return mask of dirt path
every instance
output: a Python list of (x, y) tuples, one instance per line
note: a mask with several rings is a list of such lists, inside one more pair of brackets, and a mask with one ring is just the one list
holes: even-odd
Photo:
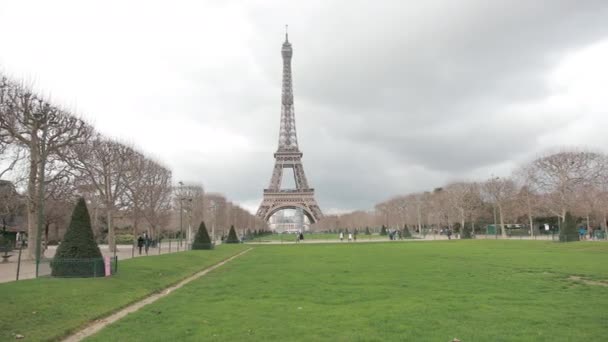
[(185, 279), (174, 285), (163, 290), (159, 293), (154, 294), (128, 306), (106, 317), (95, 321), (81, 330), (69, 336), (62, 341), (69, 342), (80, 341), (96, 333), (106, 326), (119, 320), (128, 314), (136, 311), (149, 304), (154, 302), (159, 299), (166, 296), (190, 282), (203, 276), (219, 267), (251, 250), (252, 248), (248, 249), (203, 270)]

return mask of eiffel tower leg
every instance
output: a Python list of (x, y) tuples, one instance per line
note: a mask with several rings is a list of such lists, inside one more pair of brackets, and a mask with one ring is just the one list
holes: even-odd
[(278, 163), (275, 163), (275, 164), (270, 184), (269, 189), (277, 191), (280, 189), (282, 177), (283, 175), (283, 166)]
[(301, 163), (296, 163), (294, 166), (294, 172), (296, 187), (298, 189), (308, 189), (308, 183), (304, 173), (303, 167)]

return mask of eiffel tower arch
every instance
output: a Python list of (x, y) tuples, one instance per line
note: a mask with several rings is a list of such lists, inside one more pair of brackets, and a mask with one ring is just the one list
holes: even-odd
[[(312, 224), (318, 222), (323, 216), (314, 196), (314, 188), (309, 187), (301, 159), (303, 154), (298, 147), (295, 120), (291, 68), (291, 59), (293, 51), (286, 32), (285, 41), (282, 46), (283, 69), (281, 114), (279, 138), (277, 151), (274, 155), (275, 163), (269, 187), (264, 189), (262, 201), (256, 215), (268, 222), (271, 216), (278, 211), (285, 209), (301, 209)], [(280, 189), (285, 169), (291, 169), (294, 175), (295, 189)]]

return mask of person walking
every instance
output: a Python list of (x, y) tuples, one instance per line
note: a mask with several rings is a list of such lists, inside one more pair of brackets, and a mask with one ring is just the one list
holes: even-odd
[(351, 242), (353, 238), (352, 233), (349, 233), (348, 238), (348, 242)]
[(300, 232), (299, 236), (299, 240), (301, 241), (305, 239), (304, 238), (303, 232)]
[(584, 226), (580, 226), (579, 229), (579, 240), (585, 240), (586, 232), (586, 228), (585, 230)]
[(447, 228), (447, 235), (449, 240), (451, 240), (452, 232), (453, 231), (449, 228)]
[(342, 242), (344, 237), (343, 232), (340, 232), (339, 237), (340, 241)]
[(150, 239), (147, 233), (148, 232), (144, 232), (144, 247), (146, 255), (148, 255), (148, 252), (151, 240)]
[(144, 238), (140, 234), (138, 238), (137, 240), (137, 244), (139, 253), (139, 255), (141, 255), (143, 246), (144, 246)]

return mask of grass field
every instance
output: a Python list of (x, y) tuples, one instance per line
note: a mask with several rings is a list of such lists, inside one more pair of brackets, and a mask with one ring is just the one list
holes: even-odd
[(223, 245), (212, 251), (194, 251), (136, 258), (119, 262), (119, 273), (109, 278), (65, 279), (41, 278), (0, 284), (0, 306), (3, 317), (0, 321), (0, 341), (15, 341), (14, 333), (24, 335), (26, 341), (57, 340), (86, 323), (113, 312), (122, 307), (177, 282), (182, 279), (245, 249), (244, 245)]
[(579, 243), (563, 244), (533, 241), (461, 241), (405, 243), (295, 245), (256, 246), (252, 251), (101, 331), (90, 339), (96, 341), (152, 341), (183, 340), (242, 341), (246, 340), (309, 341), (447, 341), (457, 337), (463, 341), (606, 341), (608, 334), (608, 287), (569, 278), (573, 276), (605, 284), (608, 279), (607, 243)]

